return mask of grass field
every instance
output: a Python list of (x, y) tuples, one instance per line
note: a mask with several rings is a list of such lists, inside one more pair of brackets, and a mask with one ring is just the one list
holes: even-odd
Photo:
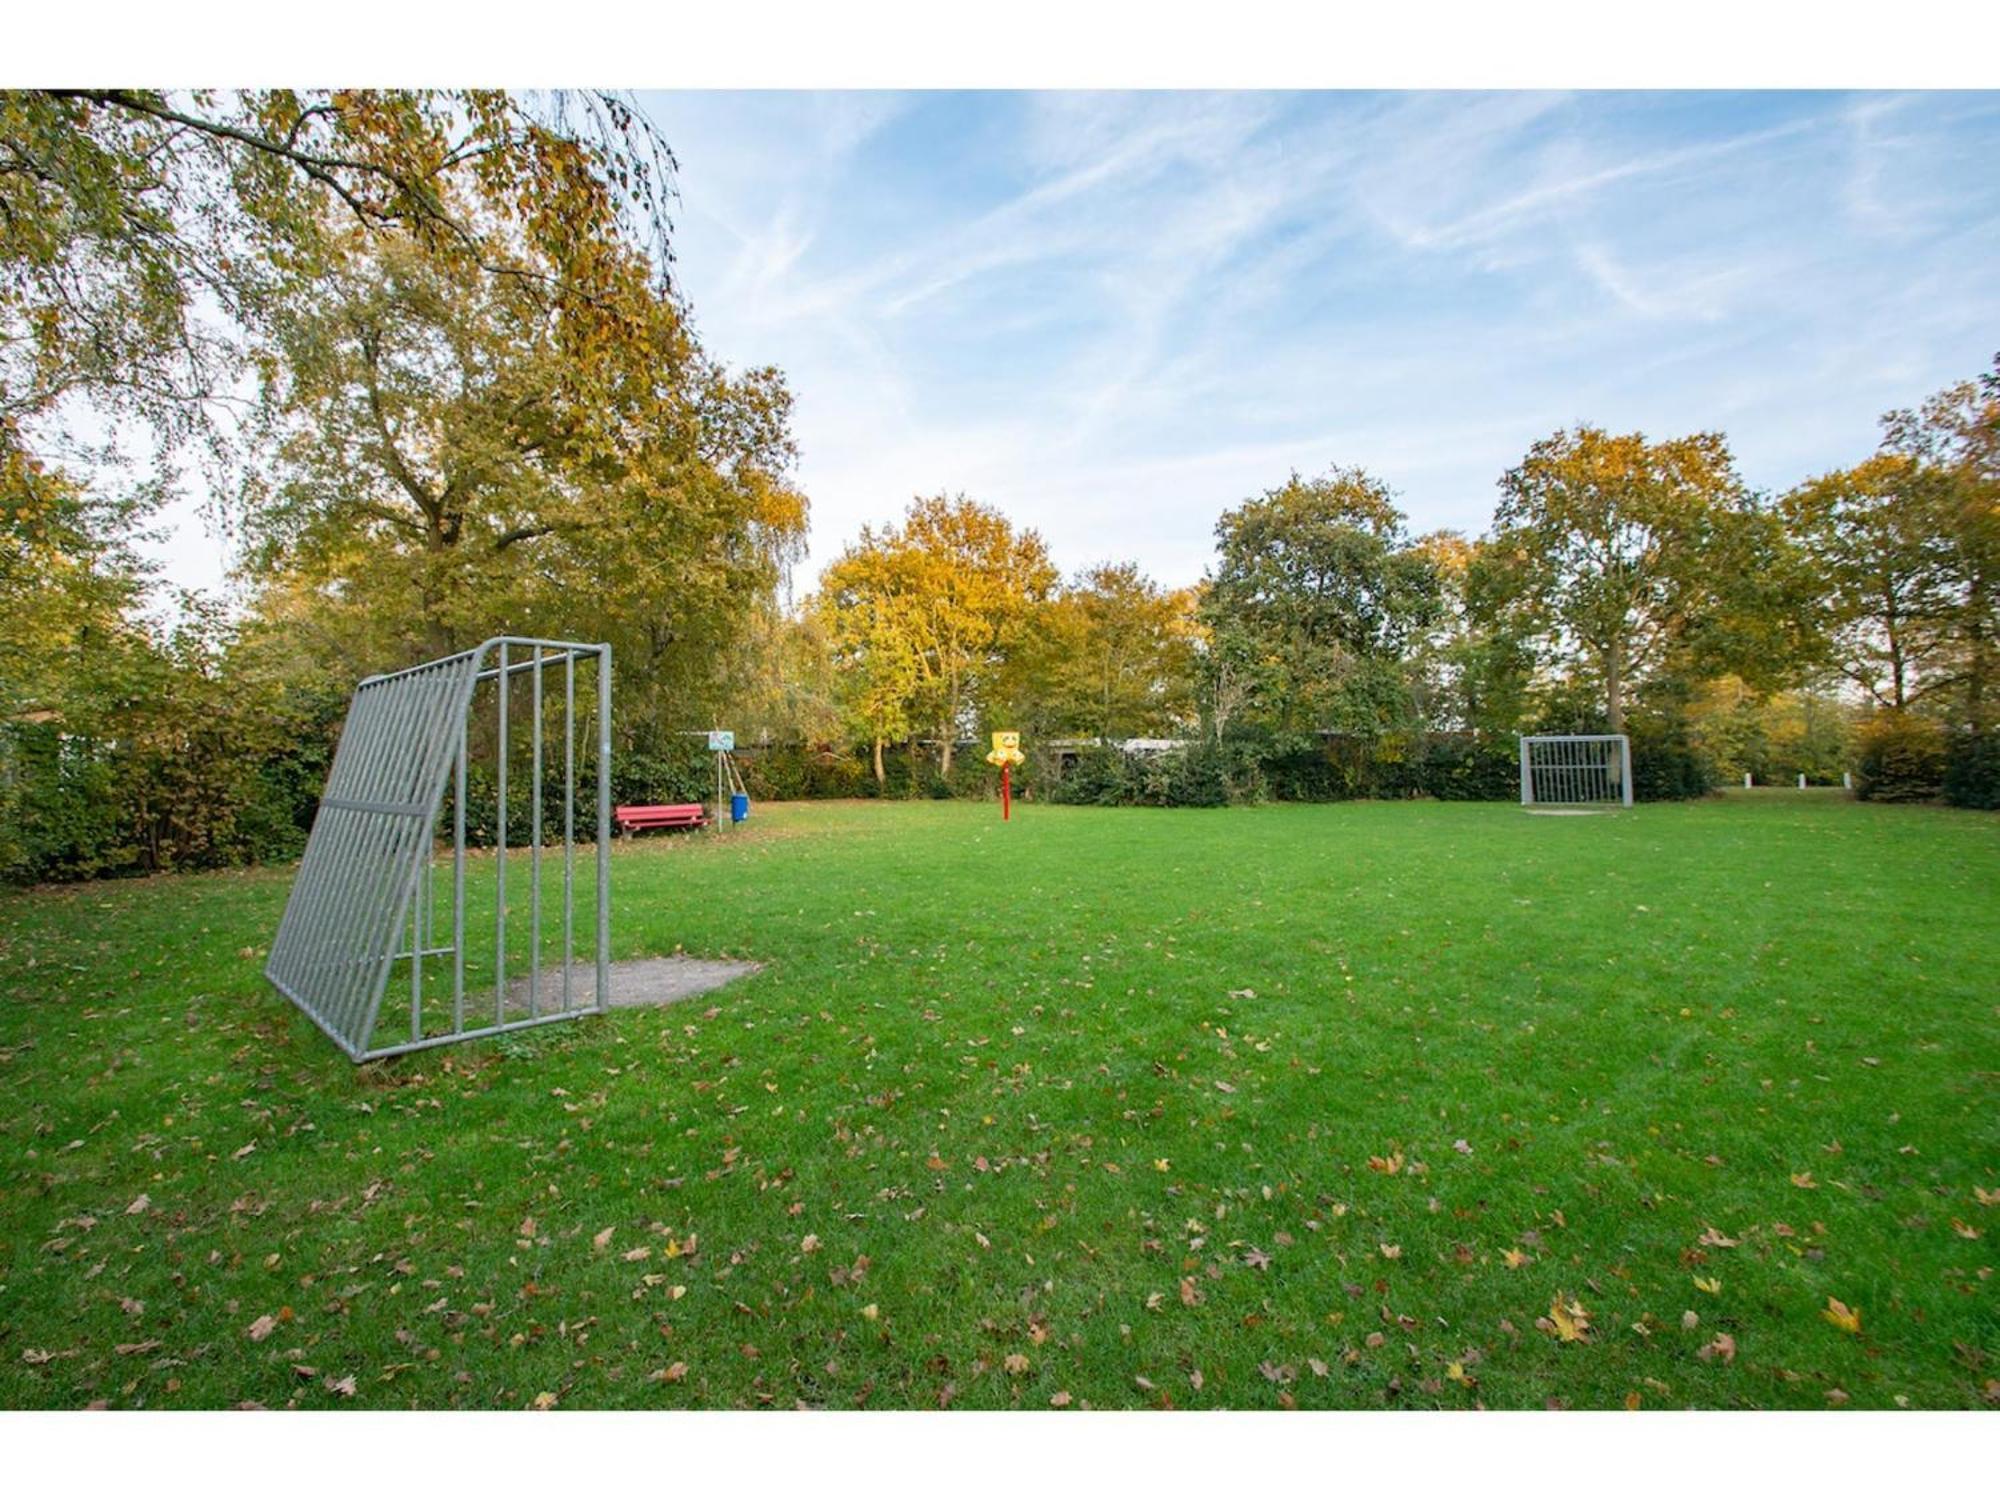
[(646, 840), (617, 854), (614, 941), (621, 956), (686, 950), (768, 959), (764, 973), (703, 999), (355, 1069), (258, 978), (289, 870), (76, 887), (0, 897), (0, 1401), (7, 1405), (1103, 1407), (1980, 1406), (1999, 1401), (2000, 821), (1780, 792), (1592, 818), (1538, 818), (1495, 805), (1370, 804), (1164, 812), (1027, 807), (1003, 827), (992, 807), (945, 803), (766, 807), (738, 835)]

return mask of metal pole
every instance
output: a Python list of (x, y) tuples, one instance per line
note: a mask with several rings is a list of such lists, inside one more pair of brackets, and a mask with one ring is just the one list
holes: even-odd
[(1618, 741), (1623, 775), (1622, 806), (1629, 808), (1633, 805), (1633, 792), (1630, 742), (1628, 736), (1621, 735)]
[(507, 919), (506, 892), (506, 858), (508, 759), (508, 695), (510, 676), (508, 669), (509, 647), (503, 640), (498, 653), (499, 672), (496, 681), (497, 701), (498, 745), (496, 839), (496, 942), (495, 965), (495, 1024), (504, 1022)]
[(529, 990), (529, 1017), (539, 1014), (539, 943), (541, 923), (543, 701), (543, 674), (542, 651), (537, 646), (531, 678), (534, 704), (532, 739), (533, 762), (531, 776), (533, 803), (531, 817), (532, 839), (531, 868), (531, 920)]
[(1520, 800), (1523, 807), (1531, 805), (1534, 800), (1532, 778), (1531, 753), (1529, 737), (1524, 736), (1519, 739), (1519, 749), (1521, 788)]
[(596, 1003), (598, 1011), (609, 1010), (610, 912), (610, 867), (612, 712), (611, 704), (612, 668), (611, 645), (607, 642), (599, 645), (599, 734), (598, 767)]
[(563, 1008), (566, 1013), (572, 1008), (573, 927), (575, 851), (574, 846), (575, 772), (575, 653), (565, 655), (565, 714), (563, 932)]
[(464, 1030), (466, 918), (465, 907), (466, 885), (466, 866), (465, 861), (468, 729), (470, 703), (458, 725), (454, 794), (453, 917), (453, 938), (454, 954), (453, 1033)]

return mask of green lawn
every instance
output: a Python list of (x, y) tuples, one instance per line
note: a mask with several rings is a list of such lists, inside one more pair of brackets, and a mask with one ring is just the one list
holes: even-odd
[[(1509, 806), (1420, 804), (1141, 811), (934, 804), (763, 806), (744, 831), (621, 847), (614, 870), (617, 950), (759, 956), (767, 970), (714, 996), (356, 1069), (258, 978), (289, 870), (86, 886), (0, 897), (0, 1401), (9, 1406), (1024, 1406), (1979, 1406), (2000, 1394), (1993, 1193), (2000, 1190), (2000, 820), (1778, 792), (1592, 818), (1532, 818)], [(1858, 1333), (1826, 1317), (1830, 1297), (1859, 1312)]]

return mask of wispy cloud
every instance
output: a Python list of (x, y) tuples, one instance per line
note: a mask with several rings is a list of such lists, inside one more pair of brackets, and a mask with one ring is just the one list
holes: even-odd
[[(966, 489), (1043, 531), (1064, 566), (1131, 555), (1171, 582), (1199, 576), (1220, 510), (1300, 469), (1360, 462), (1396, 485), (1417, 527), (1484, 525), (1498, 474), (1535, 438), (1578, 419), (1662, 432), (1724, 427), (1753, 483), (1775, 487), (1867, 452), (1878, 412), (1982, 367), (2000, 341), (2000, 95), (1134, 94), (704, 94), (647, 96), (681, 163), (677, 274), (710, 349), (736, 364), (778, 363), (796, 392), (802, 481), (814, 503), (814, 565), (918, 492)], [(190, 519), (166, 552), (177, 579), (212, 581), (215, 549)]]

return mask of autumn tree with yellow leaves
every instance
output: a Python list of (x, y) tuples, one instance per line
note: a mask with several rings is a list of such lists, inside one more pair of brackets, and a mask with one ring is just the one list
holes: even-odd
[(1029, 629), (1034, 611), (1047, 597), (1058, 578), (1041, 537), (1032, 530), (1017, 531), (1001, 512), (964, 497), (939, 495), (913, 501), (901, 525), (868, 529), (827, 568), (813, 607), (826, 622), (829, 641), (849, 685), (849, 702), (861, 731), (872, 741), (877, 782), (885, 776), (881, 753), (887, 744), (927, 733), (937, 741), (939, 777), (950, 777), (957, 740)]

